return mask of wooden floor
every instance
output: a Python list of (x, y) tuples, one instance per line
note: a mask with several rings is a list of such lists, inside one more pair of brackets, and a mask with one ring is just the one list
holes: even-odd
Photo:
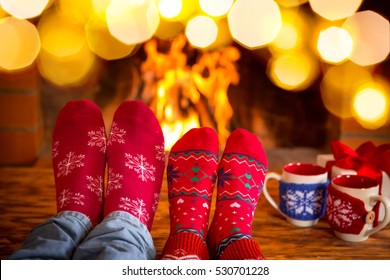
[[(274, 210), (262, 195), (259, 201), (253, 224), (253, 238), (259, 242), (263, 252), (267, 259), (390, 259), (390, 225), (381, 231), (375, 234), (366, 241), (361, 243), (351, 243), (343, 241), (335, 237), (325, 220), (320, 220), (316, 226), (309, 228), (299, 228), (289, 224)], [(20, 246), (30, 230), (52, 216), (55, 212), (55, 194), (54, 179), (50, 164), (46, 161), (42, 161), (34, 167), (0, 167), (0, 259), (4, 259)], [(270, 171), (280, 172), (284, 164), (293, 161), (315, 162), (317, 151), (309, 149), (277, 149), (271, 151), (267, 151)], [(151, 233), (158, 253), (160, 254), (169, 233), (169, 217), (166, 180), (164, 182), (159, 207), (157, 211)], [(275, 189), (271, 184), (270, 193), (275, 195)]]

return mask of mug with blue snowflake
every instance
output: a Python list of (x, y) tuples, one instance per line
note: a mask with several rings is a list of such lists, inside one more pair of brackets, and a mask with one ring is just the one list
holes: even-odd
[[(266, 175), (263, 190), (265, 197), (274, 208), (292, 224), (301, 227), (307, 227), (315, 225), (321, 217), (325, 214), (326, 208), (327, 188), (329, 183), (327, 170), (323, 167), (315, 164), (298, 162), (288, 164), (283, 167), (282, 174), (271, 172)], [(270, 178), (278, 181), (279, 189), (279, 205), (268, 192)]]

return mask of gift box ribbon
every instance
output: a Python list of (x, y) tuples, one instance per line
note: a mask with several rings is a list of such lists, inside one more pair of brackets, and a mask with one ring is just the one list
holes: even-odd
[(377, 146), (370, 141), (363, 143), (355, 150), (342, 143), (341, 141), (332, 141), (331, 144), (332, 151), (335, 159), (334, 161), (327, 162), (326, 167), (329, 172), (334, 165), (344, 169), (351, 169), (356, 171), (360, 175), (370, 177), (376, 180), (381, 187), (382, 181), (382, 170), (390, 175), (390, 144), (384, 144)]

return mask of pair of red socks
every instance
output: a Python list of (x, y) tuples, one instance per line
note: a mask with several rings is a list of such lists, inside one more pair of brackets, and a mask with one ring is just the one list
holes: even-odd
[[(105, 217), (116, 210), (126, 211), (136, 217), (150, 230), (158, 204), (165, 165), (164, 138), (159, 124), (153, 112), (143, 102), (127, 100), (116, 109), (108, 138), (101, 111), (93, 102), (86, 100), (69, 101), (59, 113), (53, 132), (52, 143), (52, 159), (56, 188), (57, 212), (67, 211), (76, 211), (85, 214), (95, 226)], [(106, 165), (108, 172), (107, 189), (104, 188)]]
[[(257, 242), (252, 239), (252, 223), (257, 204), (263, 185), (268, 163), (263, 147), (255, 135), (243, 129), (237, 129), (231, 133), (228, 139), (221, 159), (218, 164), (218, 138), (214, 130), (207, 128), (191, 129), (173, 146), (169, 155), (167, 170), (168, 192), (170, 207), (170, 235), (164, 247), (161, 259), (265, 259)], [(215, 183), (217, 183), (217, 189), (215, 211), (210, 227), (209, 225), (211, 202)]]

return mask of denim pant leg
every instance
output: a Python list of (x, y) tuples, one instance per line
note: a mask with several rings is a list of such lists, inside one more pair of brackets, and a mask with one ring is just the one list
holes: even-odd
[(135, 217), (123, 211), (115, 211), (107, 216), (100, 224), (95, 227), (76, 249), (72, 259), (95, 259), (118, 260), (139, 260), (156, 259), (156, 252), (153, 240), (147, 228)]
[(19, 259), (71, 259), (74, 251), (77, 246), (85, 237), (91, 229), (92, 225), (88, 218), (84, 215), (82, 213), (70, 211), (65, 211), (57, 214), (52, 218), (34, 228), (28, 235), (21, 248), (15, 251), (8, 259), (14, 260)]

